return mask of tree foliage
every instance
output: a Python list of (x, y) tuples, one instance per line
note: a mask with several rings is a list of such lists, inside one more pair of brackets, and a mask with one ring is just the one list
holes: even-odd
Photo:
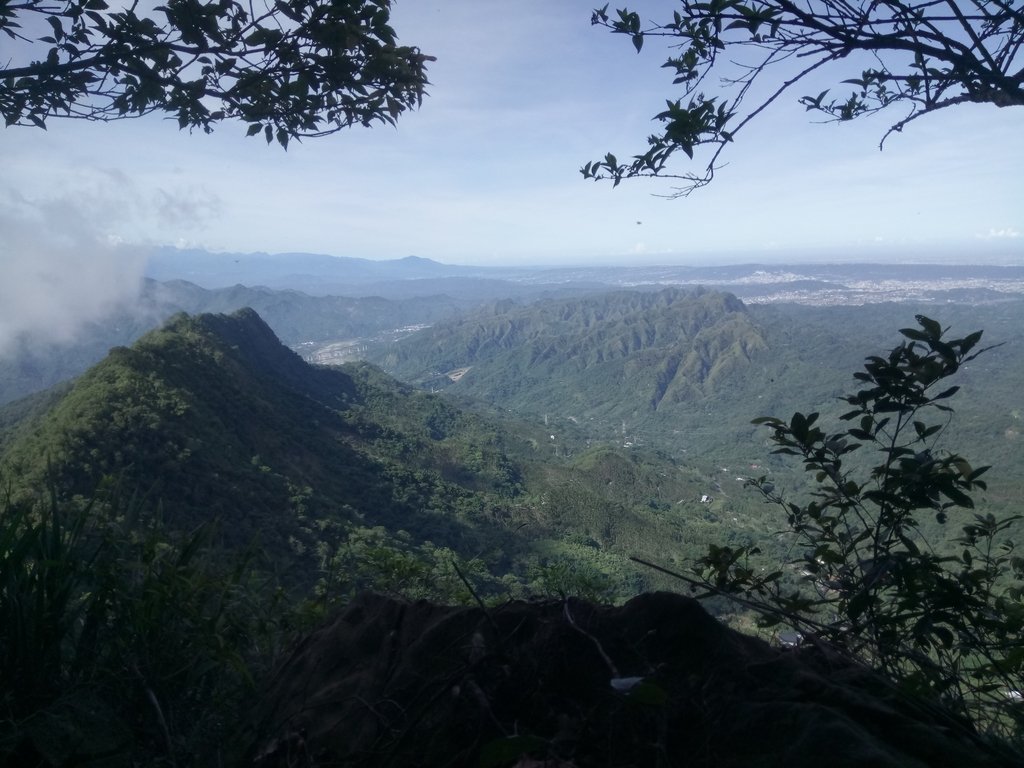
[[(846, 121), (891, 107), (905, 110), (891, 125), (882, 140), (917, 118), (969, 101), (1003, 107), (1024, 105), (1024, 5), (1018, 0), (818, 0), (802, 4), (784, 0), (680, 0), (670, 19), (646, 24), (636, 12), (624, 9), (610, 15), (607, 5), (593, 12), (592, 23), (628, 37), (639, 53), (648, 37), (667, 37), (675, 50), (663, 66), (674, 72), (674, 84), (682, 89), (682, 98), (667, 101), (666, 109), (655, 116), (660, 130), (649, 137), (647, 150), (622, 163), (611, 153), (582, 167), (584, 178), (620, 180), (640, 176), (664, 176), (685, 180), (676, 197), (710, 183), (723, 151), (741, 129), (792, 88), (830, 72), (845, 78), (837, 85), (853, 87), (838, 96), (830, 88), (798, 98), (806, 110), (824, 114), (827, 120)], [(678, 151), (693, 159), (696, 149), (708, 145), (711, 157), (702, 171), (680, 174), (669, 171), (671, 160)], [(848, 78), (854, 68), (861, 69), (858, 77)]]
[[(851, 408), (840, 417), (852, 426), (832, 433), (819, 426), (819, 414), (795, 413), (789, 421), (766, 417), (755, 421), (769, 428), (776, 453), (796, 457), (815, 478), (809, 501), (791, 502), (766, 477), (753, 482), (767, 501), (780, 506), (787, 515), (793, 549), (799, 554), (789, 567), (767, 574), (747, 565), (754, 548), (713, 546), (697, 566), (703, 582), (712, 592), (737, 594), (770, 624), (785, 622), (880, 669), (912, 691), (939, 697), (984, 730), (1020, 735), (1021, 714), (1017, 699), (1024, 685), (1024, 654), (1019, 641), (1024, 622), (1021, 581), (1024, 563), (1007, 534), (1021, 516), (999, 519), (990, 513), (975, 512), (957, 538), (946, 541), (927, 540), (921, 533), (923, 519), (930, 515), (943, 525), (952, 509), (973, 510), (972, 492), (986, 487), (981, 477), (989, 467), (974, 467), (961, 455), (941, 450), (937, 442), (953, 413), (947, 402), (959, 389), (942, 382), (977, 355), (981, 332), (950, 340), (936, 321), (918, 315), (919, 327), (900, 331), (908, 339), (885, 356), (869, 356), (864, 371), (854, 374), (863, 388), (843, 399)], [(854, 453), (875, 451), (875, 460)]]
[(106, 121), (164, 111), (175, 117), (180, 128), (199, 128), (209, 133), (218, 122), (231, 119), (247, 122), (249, 135), (259, 134), (286, 147), (289, 139), (326, 135), (355, 124), (393, 123), (402, 113), (420, 104), (427, 82), (425, 64), (432, 59), (414, 47), (400, 46), (389, 22), (390, 0), (259, 0), (253, 3), (233, 0), (169, 0), (148, 15), (140, 14), (137, 3), (113, 8), (104, 0), (26, 0), (0, 3), (0, 31), (17, 43), (10, 48), (22, 57), (0, 63), (0, 111), (6, 124), (44, 127), (51, 116)]

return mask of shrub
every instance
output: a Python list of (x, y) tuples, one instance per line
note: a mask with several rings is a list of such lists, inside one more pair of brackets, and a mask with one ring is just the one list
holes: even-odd
[(8, 499), (0, 505), (0, 763), (51, 766), (97, 762), (107, 765), (165, 765), (214, 764), (237, 721), (238, 705), (252, 687), (253, 665), (269, 659), (278, 634), (271, 602), (267, 602), (244, 560), (224, 569), (207, 549), (209, 526), (176, 541), (164, 535), (159, 524), (141, 519), (138, 504), (122, 504), (113, 493), (104, 501), (63, 505), (53, 494), (37, 503), (16, 503)]
[[(1024, 623), (1021, 582), (1024, 565), (1008, 535), (1020, 515), (999, 519), (990, 514), (975, 512), (971, 492), (987, 487), (981, 477), (989, 467), (974, 467), (959, 454), (942, 450), (938, 441), (953, 412), (947, 402), (959, 390), (944, 381), (985, 350), (977, 349), (982, 332), (951, 340), (935, 320), (917, 315), (919, 327), (900, 330), (906, 340), (884, 357), (872, 356), (855, 376), (863, 387), (842, 399), (851, 408), (839, 418), (849, 425), (831, 433), (819, 426), (819, 413), (796, 413), (788, 421), (770, 417), (754, 420), (770, 430), (776, 453), (797, 457), (815, 480), (807, 501), (791, 502), (765, 476), (752, 482), (767, 501), (784, 508), (797, 557), (788, 567), (767, 574), (747, 565), (756, 548), (713, 546), (697, 564), (698, 582), (717, 594), (728, 593), (755, 610), (765, 625), (784, 623), (830, 644), (884, 672), (909, 691), (937, 697), (986, 732), (1020, 739), (1024, 713), (1019, 699), (1024, 688), (1024, 648), (1019, 644)], [(954, 515), (961, 520), (961, 535), (933, 541), (923, 534), (922, 521), (941, 531)]]

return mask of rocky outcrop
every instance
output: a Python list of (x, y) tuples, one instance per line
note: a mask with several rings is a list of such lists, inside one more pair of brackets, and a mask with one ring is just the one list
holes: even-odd
[(358, 597), (337, 617), (301, 642), (275, 673), (254, 718), (246, 764), (270, 768), (300, 766), (784, 766), (788, 768), (1006, 766), (1017, 764), (972, 733), (969, 727), (933, 705), (910, 699), (873, 673), (819, 648), (781, 650), (718, 624), (696, 601), (679, 595), (660, 593), (639, 596), (622, 607), (597, 606), (577, 601), (509, 604), (489, 609), (404, 602), (369, 594)]

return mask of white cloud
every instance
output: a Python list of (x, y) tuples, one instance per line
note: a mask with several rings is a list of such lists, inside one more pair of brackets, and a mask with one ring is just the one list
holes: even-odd
[(153, 205), (157, 219), (164, 227), (172, 231), (203, 229), (209, 222), (218, 219), (222, 213), (223, 205), (219, 196), (203, 187), (191, 186), (177, 189), (158, 188), (154, 194)]
[(101, 318), (122, 303), (132, 301), (138, 294), (145, 254), (138, 248), (118, 247), (105, 232), (98, 231), (89, 217), (90, 201), (77, 198), (54, 198), (41, 202), (31, 202), (12, 194), (0, 199), (0, 252), (3, 256), (0, 284), (0, 355), (8, 352), (20, 341), (72, 341), (83, 323)]

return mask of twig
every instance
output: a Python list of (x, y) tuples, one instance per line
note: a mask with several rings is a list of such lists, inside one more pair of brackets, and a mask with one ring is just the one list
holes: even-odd
[(613, 678), (619, 678), (620, 674), (616, 666), (603, 648), (599, 640), (591, 634), (577, 625), (571, 614), (569, 607), (568, 600), (563, 602), (563, 613), (570, 626), (593, 642), (599, 653), (611, 672)]

